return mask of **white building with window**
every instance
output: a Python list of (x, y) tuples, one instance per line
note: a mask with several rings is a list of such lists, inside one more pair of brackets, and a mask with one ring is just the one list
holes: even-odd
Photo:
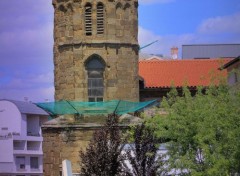
[(27, 102), (16, 101), (8, 100), (0, 100), (0, 176), (43, 176), (43, 158), (42, 143), (43, 139), (41, 129), (41, 125), (48, 120), (48, 114), (34, 104)]

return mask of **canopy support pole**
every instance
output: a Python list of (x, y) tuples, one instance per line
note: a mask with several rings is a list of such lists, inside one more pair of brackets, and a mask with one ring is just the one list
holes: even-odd
[(121, 101), (122, 100), (119, 100), (117, 105), (113, 113), (114, 114), (116, 114), (117, 109)]
[(79, 113), (75, 107), (67, 100), (65, 100), (77, 113), (75, 114), (79, 115)]

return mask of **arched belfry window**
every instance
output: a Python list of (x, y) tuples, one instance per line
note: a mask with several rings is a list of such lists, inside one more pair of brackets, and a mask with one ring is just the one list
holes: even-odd
[(97, 6), (97, 34), (103, 34), (104, 32), (104, 5), (102, 3), (98, 3)]
[(129, 3), (128, 2), (124, 7), (124, 19), (128, 20), (130, 18), (131, 14), (130, 15), (131, 11), (130, 9), (131, 7)]
[(85, 10), (85, 32), (87, 36), (91, 36), (92, 34), (92, 6), (89, 2), (87, 5), (86, 3)]
[(104, 91), (104, 83), (103, 74), (105, 67), (105, 63), (101, 57), (97, 55), (93, 55), (89, 57), (89, 59), (85, 62), (85, 66), (88, 73), (88, 101), (91, 102), (96, 102), (103, 101)]
[(123, 17), (121, 17), (122, 13), (122, 4), (120, 3), (119, 2), (116, 6), (116, 16), (117, 20), (119, 20)]

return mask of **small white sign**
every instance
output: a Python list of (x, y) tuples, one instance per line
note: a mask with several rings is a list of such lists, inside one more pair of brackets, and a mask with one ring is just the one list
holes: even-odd
[(63, 172), (63, 176), (73, 176), (72, 173), (71, 162), (69, 160), (65, 160), (63, 161), (62, 162), (62, 166), (63, 170), (62, 174)]

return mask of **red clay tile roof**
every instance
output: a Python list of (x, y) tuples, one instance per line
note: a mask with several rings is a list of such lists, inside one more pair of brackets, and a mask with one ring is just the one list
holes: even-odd
[(174, 60), (152, 61), (139, 61), (139, 75), (144, 78), (144, 83), (146, 88), (161, 88), (174, 86), (179, 87), (186, 85), (191, 87), (200, 86), (209, 86), (211, 82), (212, 75), (217, 75), (226, 76), (227, 72), (224, 70), (220, 71), (219, 68), (223, 65), (230, 61), (232, 59), (203, 59), (195, 60), (192, 59), (188, 60)]

